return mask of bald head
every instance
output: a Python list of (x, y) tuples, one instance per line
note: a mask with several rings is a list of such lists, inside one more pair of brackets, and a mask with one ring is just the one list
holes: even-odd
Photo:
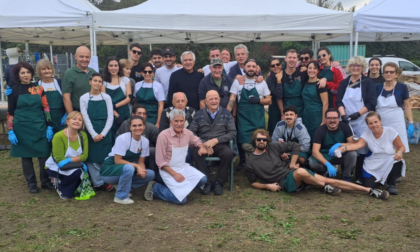
[(185, 93), (181, 92), (178, 92), (173, 94), (173, 98), (172, 103), (175, 108), (184, 111), (186, 107), (188, 101), (186, 96)]
[(209, 99), (209, 97), (215, 96), (219, 97), (219, 93), (215, 90), (209, 90), (206, 94), (206, 99)]
[(207, 107), (211, 113), (212, 113), (216, 112), (220, 104), (220, 99), (219, 94), (218, 92), (214, 90), (211, 90), (206, 93), (206, 98), (205, 102)]
[(86, 72), (88, 71), (88, 67), (90, 62), (91, 54), (90, 50), (85, 46), (81, 46), (77, 48), (74, 56), (76, 61), (76, 66), (81, 70)]

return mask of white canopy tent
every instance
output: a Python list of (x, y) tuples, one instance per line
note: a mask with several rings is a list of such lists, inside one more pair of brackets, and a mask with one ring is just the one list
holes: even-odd
[(215, 0), (211, 1), (181, 0), (174, 1), (162, 0), (150, 0), (139, 5), (129, 8), (112, 11), (102, 11), (94, 14), (94, 26), (96, 31), (112, 31), (121, 40), (151, 44), (158, 43), (183, 43), (187, 42), (202, 43), (216, 43), (262, 41), (299, 41), (322, 40), (352, 32), (352, 14), (347, 12), (340, 12), (318, 7), (301, 0), (262, 0), (258, 1), (248, 0), (237, 1), (233, 0)]

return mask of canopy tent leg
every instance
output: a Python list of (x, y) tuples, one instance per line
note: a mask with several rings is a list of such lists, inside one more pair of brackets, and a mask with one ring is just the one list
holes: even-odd
[(316, 52), (315, 51), (315, 36), (312, 40), (312, 51)]
[(4, 98), (4, 94), (3, 77), (3, 70), (2, 57), (1, 50), (2, 52), (1, 43), (0, 41), (0, 82), (1, 92), (0, 97), (1, 101), (2, 101), (6, 100)]
[(90, 26), (90, 30), (89, 28), (90, 34), (90, 47), (91, 55), (93, 55), (93, 45), (94, 47), (93, 42), (93, 26)]
[(127, 44), (127, 59), (130, 59), (130, 55), (129, 50), (130, 52), (130, 44)]
[(152, 44), (149, 44), (149, 48), (151, 52), (152, 50)]
[(353, 32), (352, 32), (348, 35), (350, 35), (350, 41), (349, 54), (349, 58), (351, 58), (353, 54)]
[(93, 47), (94, 53), (91, 55), (96, 56), (97, 56), (97, 49), (96, 36), (96, 32), (93, 28), (93, 42), (94, 46)]
[(357, 56), (358, 50), (358, 38), (359, 34), (360, 33), (356, 32), (355, 39), (355, 43), (354, 56)]
[(52, 64), (54, 64), (53, 59), (53, 51), (51, 43), (50, 46), (50, 60)]

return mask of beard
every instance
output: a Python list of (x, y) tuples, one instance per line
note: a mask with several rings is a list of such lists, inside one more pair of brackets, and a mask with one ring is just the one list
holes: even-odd
[(265, 150), (267, 146), (265, 145), (267, 144), (264, 144), (258, 143), (256, 146), (257, 149), (261, 151)]
[(247, 77), (251, 78), (254, 77), (255, 77), (255, 72), (251, 71), (249, 71), (245, 73)]

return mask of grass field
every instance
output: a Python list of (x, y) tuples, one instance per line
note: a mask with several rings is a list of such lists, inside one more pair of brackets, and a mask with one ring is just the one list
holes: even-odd
[[(226, 184), (224, 196), (205, 196), (196, 191), (191, 194), (186, 205), (178, 206), (158, 200), (148, 202), (143, 199), (144, 188), (133, 192), (134, 205), (121, 205), (113, 203), (114, 192), (100, 192), (89, 201), (61, 200), (55, 192), (40, 190), (39, 194), (32, 195), (28, 193), (21, 168), (20, 159), (10, 158), (8, 150), (0, 152), (0, 177), (1, 183), (0, 206), (0, 251), (262, 251), (419, 251), (420, 245), (420, 172), (418, 168), (420, 160), (420, 145), (411, 145), (411, 153), (404, 156), (407, 163), (407, 175), (398, 186), (399, 195), (390, 197), (389, 201), (382, 201), (364, 194), (343, 192), (337, 197), (322, 194), (319, 190), (312, 190), (290, 194), (252, 189), (246, 179), (243, 171), (235, 173), (235, 187), (233, 192), (229, 192)], [(415, 120), (419, 121), (420, 115), (419, 111), (415, 111)]]

